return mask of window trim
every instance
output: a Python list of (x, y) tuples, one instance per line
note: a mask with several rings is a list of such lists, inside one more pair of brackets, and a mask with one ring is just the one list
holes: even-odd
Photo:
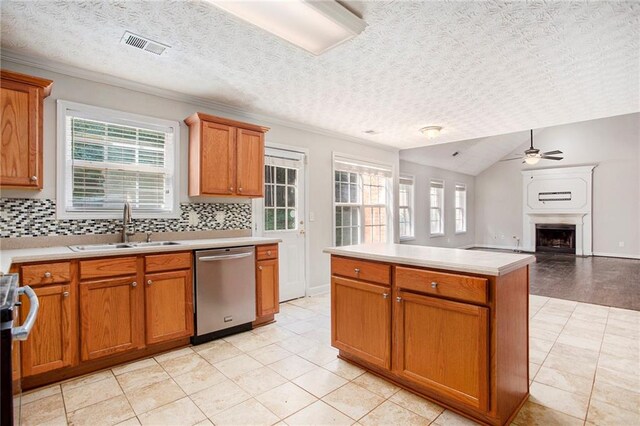
[[(335, 182), (336, 162), (340, 160), (350, 160), (365, 167), (368, 167), (388, 170), (390, 173), (386, 187), (386, 202), (385, 206), (387, 210), (386, 218), (387, 236), (387, 243), (391, 243), (395, 240), (394, 217), (394, 185), (396, 174), (396, 169), (393, 164), (373, 161), (366, 159), (362, 159), (362, 157), (333, 151), (332, 154), (331, 180), (332, 208), (332, 246), (336, 246), (336, 211)], [(359, 216), (361, 223), (359, 227), (360, 241), (362, 245), (364, 238), (364, 205), (361, 199), (359, 205), (361, 207)], [(359, 181), (362, 179), (358, 176)]]
[(67, 166), (71, 160), (69, 152), (70, 145), (66, 141), (66, 119), (69, 111), (79, 111), (96, 119), (123, 125), (145, 125), (150, 127), (171, 128), (173, 132), (173, 167), (172, 186), (173, 198), (170, 211), (152, 211), (132, 210), (132, 217), (136, 219), (151, 218), (181, 218), (180, 199), (180, 122), (152, 117), (59, 99), (57, 103), (57, 121), (56, 144), (57, 163), (56, 170), (56, 219), (122, 219), (122, 212), (117, 210), (102, 211), (98, 210), (71, 211), (66, 209), (68, 197), (68, 191), (71, 187), (72, 168)]
[[(468, 226), (467, 217), (468, 219), (467, 211), (468, 211), (467, 207), (468, 195), (467, 190), (467, 186), (465, 183), (457, 182), (454, 185), (454, 231), (455, 235), (460, 235), (468, 233)], [(456, 204), (457, 197), (456, 195), (458, 186), (464, 187), (464, 206), (463, 213), (464, 231), (457, 231), (457, 222), (455, 214), (458, 208)]]
[[(412, 234), (411, 235), (405, 236), (400, 235), (400, 229), (398, 229), (399, 239), (401, 241), (412, 241), (416, 239), (415, 224), (415, 204), (416, 182), (414, 175), (408, 175), (404, 174), (399, 176), (398, 196), (399, 198), (400, 185), (402, 185), (402, 180), (410, 180), (412, 189), (409, 209), (410, 213), (411, 223), (410, 221)], [(400, 208), (400, 199), (398, 198), (398, 227), (399, 223), (400, 216), (399, 212)]]
[[(428, 215), (429, 221), (428, 220), (429, 228), (428, 226), (430, 238), (438, 237), (442, 237), (446, 235), (446, 231), (445, 212), (446, 212), (445, 205), (445, 193), (446, 187), (444, 179), (429, 179), (429, 217)], [(431, 189), (433, 183), (438, 183), (442, 185), (442, 197), (441, 204), (440, 208), (441, 214), (442, 231), (435, 233), (431, 232), (431, 208), (432, 210), (431, 201)]]

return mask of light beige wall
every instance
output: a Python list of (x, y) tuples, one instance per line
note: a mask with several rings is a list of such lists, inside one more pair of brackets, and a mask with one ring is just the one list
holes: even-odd
[[(577, 165), (598, 164), (593, 173), (593, 250), (596, 255), (640, 256), (640, 113), (607, 118), (540, 129), (535, 131), (535, 146), (544, 151), (559, 149), (564, 152), (564, 160), (558, 162), (542, 161), (535, 168), (576, 166)], [(521, 237), (523, 228), (522, 199), (522, 180), (521, 171), (525, 167), (520, 161), (498, 162), (476, 177), (476, 243), (480, 245), (513, 247), (513, 236)], [(521, 152), (526, 148), (523, 144), (514, 154)]]
[[(403, 241), (403, 243), (410, 244), (443, 247), (461, 247), (473, 245), (475, 241), (475, 196), (475, 180), (473, 176), (402, 160), (400, 160), (400, 174), (413, 176), (415, 180), (415, 240)], [(430, 237), (429, 232), (429, 184), (431, 179), (439, 179), (445, 181), (445, 235)], [(464, 183), (467, 188), (467, 232), (462, 234), (455, 234), (455, 211), (454, 192), (456, 183)]]
[[(125, 88), (74, 77), (4, 61), (1, 67), (19, 72), (51, 79), (54, 83), (51, 96), (45, 100), (44, 118), (44, 187), (41, 192), (2, 190), (2, 197), (34, 197), (56, 199), (56, 100), (60, 99), (160, 118), (179, 121), (181, 125), (180, 197), (181, 201), (204, 201), (219, 202), (240, 200), (187, 197), (187, 164), (188, 130), (182, 120), (194, 112), (199, 111), (245, 121), (256, 121), (239, 113), (234, 114)], [(310, 257), (308, 288), (313, 292), (328, 290), (329, 278), (329, 256), (322, 253), (322, 249), (332, 244), (332, 217), (333, 213), (332, 200), (333, 183), (332, 170), (332, 151), (354, 155), (364, 159), (391, 164), (397, 173), (399, 161), (397, 150), (368, 145), (273, 123), (267, 120), (256, 123), (272, 127), (266, 137), (267, 142), (309, 149), (308, 169), (309, 183), (309, 210), (314, 213), (315, 221), (308, 224), (307, 235), (309, 239)]]

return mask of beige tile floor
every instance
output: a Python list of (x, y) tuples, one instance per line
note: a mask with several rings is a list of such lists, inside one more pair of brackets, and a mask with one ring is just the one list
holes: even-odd
[[(418, 397), (336, 358), (337, 351), (329, 345), (330, 309), (327, 295), (284, 303), (275, 324), (199, 346), (181, 349), (37, 390), (23, 396), (23, 424), (152, 425), (285, 425), (359, 424), (364, 425), (464, 425), (473, 423), (437, 405)], [(530, 342), (531, 397), (514, 421), (515, 425), (640, 425), (640, 312), (624, 310), (531, 295), (531, 335)]]

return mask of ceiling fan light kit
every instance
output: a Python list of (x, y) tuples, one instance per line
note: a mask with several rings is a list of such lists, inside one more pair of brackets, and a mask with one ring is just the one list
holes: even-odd
[(563, 152), (559, 150), (555, 150), (542, 153), (541, 154), (539, 149), (534, 148), (533, 141), (533, 129), (530, 130), (530, 147), (524, 151), (524, 157), (509, 158), (500, 161), (522, 160), (522, 163), (525, 163), (529, 165), (534, 165), (538, 163), (541, 159), (558, 161), (564, 159), (562, 157), (553, 156), (557, 154), (562, 154)]

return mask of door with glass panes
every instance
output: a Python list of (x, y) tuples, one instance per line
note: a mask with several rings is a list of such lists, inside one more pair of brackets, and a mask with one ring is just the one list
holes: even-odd
[(305, 203), (304, 185), (305, 169), (304, 153), (272, 148), (265, 148), (265, 195), (263, 199), (256, 200), (256, 234), (268, 237), (278, 238), (282, 240), (279, 246), (279, 290), (281, 302), (305, 296), (306, 290), (306, 266), (304, 209)]

